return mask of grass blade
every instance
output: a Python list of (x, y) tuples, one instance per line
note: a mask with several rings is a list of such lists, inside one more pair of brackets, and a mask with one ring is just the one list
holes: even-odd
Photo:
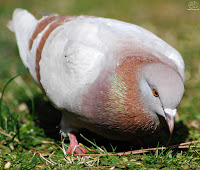
[(2, 94), (0, 100), (0, 127), (2, 124), (2, 116), (1, 118), (2, 112), (2, 102), (5, 91), (7, 87), (10, 83), (11, 82), (17, 77), (21, 74), (19, 74), (15, 76), (8, 81), (4, 87), (2, 91)]

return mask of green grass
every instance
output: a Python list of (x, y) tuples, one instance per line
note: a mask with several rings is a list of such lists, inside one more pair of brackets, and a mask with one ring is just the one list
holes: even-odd
[[(191, 141), (200, 139), (200, 42), (200, 11), (188, 11), (188, 1), (176, 0), (178, 1), (153, 1), (111, 0), (107, 1), (99, 0), (57, 0), (56, 2), (52, 0), (47, 1), (35, 0), (25, 1), (27, 0), (9, 1), (0, 1), (0, 87), (0, 167), (4, 168), (6, 164), (11, 163), (10, 168), (21, 169), (40, 169), (55, 168), (60, 169), (64, 168), (69, 169), (94, 168), (99, 169), (103, 168), (108, 169), (186, 169), (200, 169), (200, 148), (158, 150), (140, 154), (131, 154), (119, 156), (89, 156), (83, 157), (69, 156), (65, 156), (62, 147), (67, 148), (69, 142), (67, 138), (64, 145), (59, 139), (58, 126), (60, 118), (60, 112), (55, 110), (50, 104), (48, 100), (37, 86), (24, 66), (20, 59), (14, 35), (6, 27), (7, 22), (11, 19), (13, 10), (18, 7), (27, 9), (39, 18), (41, 17), (40, 12), (44, 12), (58, 13), (62, 15), (92, 15), (113, 18), (136, 24), (141, 26), (151, 31), (163, 39), (177, 49), (182, 55), (184, 59), (186, 67), (185, 72), (186, 77), (185, 92), (183, 99), (178, 109), (178, 115), (176, 118), (175, 130), (170, 144), (176, 144), (187, 141)], [(81, 137), (79, 140), (85, 145), (91, 148), (101, 147), (105, 153), (114, 151), (119, 152), (130, 150), (131, 147), (125, 143), (121, 143), (107, 140), (102, 141), (100, 137), (88, 133), (83, 131), (84, 136), (94, 143), (94, 145)], [(167, 143), (168, 135), (165, 131), (148, 138), (152, 138), (151, 146), (159, 146)], [(17, 74), (21, 74), (18, 77), (14, 78)], [(196, 1), (200, 5), (200, 1)]]

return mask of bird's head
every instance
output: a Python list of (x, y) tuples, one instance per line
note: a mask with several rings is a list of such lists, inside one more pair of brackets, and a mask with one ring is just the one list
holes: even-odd
[(170, 133), (172, 133), (174, 128), (174, 118), (176, 114), (177, 110), (177, 108), (183, 96), (184, 90), (184, 84), (183, 80), (177, 71), (171, 67), (165, 64), (161, 63), (150, 63), (141, 68), (141, 79), (139, 83), (139, 85), (141, 92), (142, 99), (146, 106), (150, 114), (156, 114), (161, 116), (164, 117), (168, 125)]

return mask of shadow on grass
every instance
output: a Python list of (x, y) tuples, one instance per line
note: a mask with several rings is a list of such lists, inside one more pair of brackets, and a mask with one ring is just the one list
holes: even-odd
[[(175, 124), (175, 128), (173, 133), (172, 138), (169, 144), (167, 145), (169, 138), (170, 137), (168, 127), (165, 127), (158, 131), (153, 134), (140, 137), (131, 142), (118, 141), (110, 140), (96, 134), (85, 129), (84, 128), (81, 132), (84, 136), (92, 141), (95, 139), (95, 143), (99, 146), (103, 146), (105, 147), (107, 151), (111, 152), (113, 151), (112, 148), (116, 148), (115, 152), (124, 152), (128, 151), (133, 150), (144, 148), (153, 148), (159, 146), (166, 146), (178, 144), (186, 141), (184, 140), (189, 136), (188, 129), (183, 123), (184, 122), (178, 122)], [(87, 146), (89, 144), (79, 137), (79, 141)]]
[[(170, 137), (168, 127), (165, 126), (165, 127), (158, 131), (153, 134), (144, 136), (137, 139), (130, 143), (131, 142), (126, 142), (116, 141), (105, 138), (87, 130), (88, 129), (82, 129), (80, 133), (88, 139), (93, 142), (94, 142), (100, 147), (104, 146), (105, 147), (107, 151), (112, 152), (114, 147), (115, 148), (116, 148), (115, 152), (122, 152), (143, 148), (162, 146), (166, 146)], [(35, 105), (34, 110), (36, 117), (35, 121), (37, 125), (38, 125), (42, 128), (43, 128), (47, 136), (53, 138), (57, 140), (60, 140), (60, 133), (59, 135), (60, 128), (59, 124), (62, 116), (60, 111), (54, 108), (48, 100), (44, 100), (44, 96), (35, 96), (34, 101)], [(181, 143), (185, 141), (189, 134), (188, 132), (188, 128), (183, 124), (184, 123), (180, 121), (175, 123), (175, 128), (170, 143), (167, 145), (172, 145)], [(89, 143), (85, 140), (79, 135), (77, 135), (78, 141), (78, 142), (82, 143), (88, 147), (92, 147), (90, 143)], [(32, 112), (31, 100), (27, 102), (30, 111)]]
[(30, 113), (34, 112), (35, 122), (38, 126), (44, 129), (46, 135), (57, 140), (60, 140), (60, 135), (59, 133), (60, 129), (59, 125), (61, 118), (61, 112), (53, 107), (51, 103), (47, 100), (44, 99), (46, 98), (42, 95), (37, 95), (39, 96), (34, 97), (34, 107), (32, 107), (32, 101), (28, 101), (26, 102), (30, 111)]

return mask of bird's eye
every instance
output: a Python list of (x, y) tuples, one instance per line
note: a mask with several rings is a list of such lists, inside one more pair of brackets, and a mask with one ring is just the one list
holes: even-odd
[(154, 89), (153, 90), (153, 94), (156, 98), (157, 97), (159, 96), (158, 92)]

